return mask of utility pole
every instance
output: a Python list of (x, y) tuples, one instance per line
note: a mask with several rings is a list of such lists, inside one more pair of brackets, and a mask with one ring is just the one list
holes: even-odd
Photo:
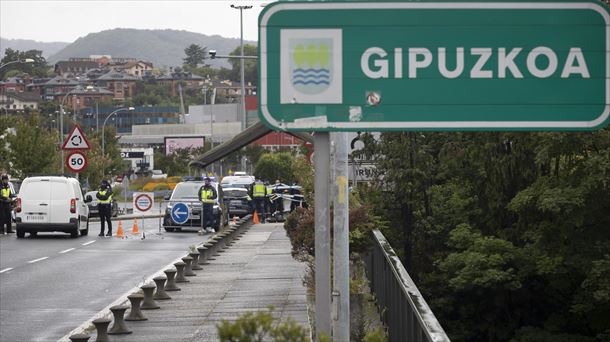
[[(251, 9), (254, 6), (248, 5), (244, 5), (236, 6), (232, 4), (230, 8), (239, 9), (240, 13), (240, 40), (241, 52), (240, 56), (241, 80), (241, 108), (242, 114), (241, 121), (241, 131), (244, 131), (246, 128), (246, 115), (245, 92), (245, 80), (244, 59), (243, 28), (243, 10)], [(245, 159), (242, 155), (241, 162), (243, 171), (246, 167)]]

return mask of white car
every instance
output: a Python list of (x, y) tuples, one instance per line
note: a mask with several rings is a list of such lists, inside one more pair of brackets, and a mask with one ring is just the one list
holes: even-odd
[(24, 238), (26, 231), (33, 237), (39, 232), (61, 232), (70, 233), (74, 239), (78, 236), (79, 230), (81, 235), (87, 235), (89, 226), (88, 209), (87, 202), (92, 201), (90, 197), (84, 198), (80, 184), (75, 178), (56, 176), (27, 177), (22, 184), (16, 202), (16, 233), (18, 238)]

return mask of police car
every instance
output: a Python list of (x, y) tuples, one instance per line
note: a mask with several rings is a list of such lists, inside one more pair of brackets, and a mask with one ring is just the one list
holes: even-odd
[[(168, 232), (187, 230), (197, 231), (202, 228), (201, 213), (202, 205), (198, 197), (199, 190), (205, 183), (200, 180), (184, 181), (177, 184), (170, 197), (166, 198), (169, 201), (164, 215), (163, 224), (164, 229)], [(222, 203), (222, 195), (218, 188), (218, 184), (212, 181), (211, 185), (215, 187), (218, 193), (218, 197), (213, 207), (213, 223), (212, 227), (217, 230), (222, 226), (226, 225), (227, 219)]]

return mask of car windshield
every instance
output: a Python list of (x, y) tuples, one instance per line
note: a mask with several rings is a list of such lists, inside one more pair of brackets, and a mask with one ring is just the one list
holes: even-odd
[(239, 198), (246, 197), (247, 195), (247, 191), (244, 189), (226, 189), (222, 191), (225, 198)]
[(202, 182), (186, 182), (177, 184), (175, 188), (172, 193), (171, 200), (192, 199), (198, 199), (198, 192), (201, 187), (204, 183)]

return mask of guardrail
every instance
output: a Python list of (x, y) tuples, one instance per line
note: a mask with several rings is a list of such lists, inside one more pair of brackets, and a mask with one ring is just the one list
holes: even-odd
[(437, 342), (449, 342), (450, 340), (392, 248), (381, 232), (373, 229), (374, 246), (366, 258), (366, 271), (370, 284), (371, 290), (376, 297), (382, 321), (388, 328), (390, 342), (432, 341)]

